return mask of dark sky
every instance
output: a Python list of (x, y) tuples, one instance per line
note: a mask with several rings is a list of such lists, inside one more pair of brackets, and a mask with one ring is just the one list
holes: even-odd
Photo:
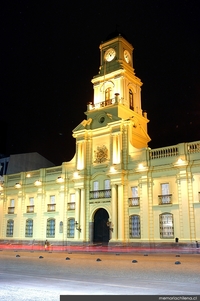
[(72, 130), (84, 119), (87, 103), (93, 99), (92, 77), (98, 73), (100, 59), (99, 48), (101, 41), (105, 41), (107, 36), (118, 28), (119, 32), (125, 35), (134, 48), (134, 66), (136, 74), (143, 82), (142, 91), (142, 108), (147, 111), (150, 122), (148, 126), (151, 141), (148, 146), (153, 148), (171, 145), (179, 143), (200, 140), (200, 5), (198, 0), (161, 0), (157, 1), (145, 0), (138, 0), (58, 1), (7, 1), (1, 1), (0, 8), (0, 38), (1, 43), (0, 52), (0, 118), (1, 126), (0, 153), (11, 154), (30, 152), (37, 152), (58, 165), (65, 161), (71, 160), (75, 151), (75, 140), (72, 136)]

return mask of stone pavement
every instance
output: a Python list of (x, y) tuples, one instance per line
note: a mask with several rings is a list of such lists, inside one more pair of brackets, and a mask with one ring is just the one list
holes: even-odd
[(12, 301), (15, 300), (35, 300), (60, 301), (60, 295), (191, 295), (200, 296), (200, 254), (146, 253), (117, 253), (95, 252), (80, 253), (66, 252), (22, 251), (12, 250), (2, 250), (0, 253), (0, 300)]

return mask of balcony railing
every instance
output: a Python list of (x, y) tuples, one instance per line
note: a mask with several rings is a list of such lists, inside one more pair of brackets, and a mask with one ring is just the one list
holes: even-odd
[(94, 104), (90, 103), (88, 105), (88, 110), (99, 109), (99, 108), (115, 104), (119, 103), (123, 104), (124, 103), (124, 99), (122, 98), (120, 98), (117, 96), (114, 98), (103, 101), (99, 103)]
[(34, 205), (30, 205), (28, 206), (27, 207), (27, 211), (25, 212), (30, 213), (34, 213)]
[(128, 199), (129, 205), (129, 207), (133, 207), (141, 205), (140, 204), (140, 198), (138, 197), (132, 197)]
[(47, 204), (47, 210), (48, 212), (52, 212), (56, 211), (56, 204)]
[(111, 189), (105, 189), (107, 190), (102, 190), (90, 191), (90, 199), (96, 199), (107, 198), (111, 198)]
[(199, 142), (195, 142), (193, 143), (188, 143), (188, 153), (193, 154), (191, 153), (196, 153), (200, 152), (200, 143)]
[(8, 214), (14, 214), (15, 207), (8, 207)]
[(171, 146), (173, 147), (162, 148), (151, 150), (149, 154), (150, 155), (150, 159), (157, 159), (170, 157), (177, 156), (179, 155), (179, 151), (177, 146)]
[(67, 209), (70, 210), (75, 210), (75, 202), (69, 202), (67, 205)]
[(159, 205), (167, 204), (171, 204), (172, 202), (172, 194), (167, 194), (169, 195), (158, 195), (159, 203)]

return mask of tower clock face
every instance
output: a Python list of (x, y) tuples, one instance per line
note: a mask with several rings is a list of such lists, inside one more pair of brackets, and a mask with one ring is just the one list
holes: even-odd
[(131, 57), (130, 53), (126, 50), (124, 52), (124, 58), (127, 63), (129, 63), (131, 59)]
[(107, 62), (108, 61), (109, 62), (113, 60), (116, 54), (115, 50), (113, 48), (109, 48), (105, 53), (105, 56), (104, 56)]

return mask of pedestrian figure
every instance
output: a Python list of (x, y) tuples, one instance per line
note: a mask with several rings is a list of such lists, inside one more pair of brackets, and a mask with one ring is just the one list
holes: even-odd
[(48, 241), (46, 239), (45, 244), (45, 252), (47, 249), (48, 245)]
[(199, 248), (199, 244), (197, 240), (196, 243), (196, 248)]

